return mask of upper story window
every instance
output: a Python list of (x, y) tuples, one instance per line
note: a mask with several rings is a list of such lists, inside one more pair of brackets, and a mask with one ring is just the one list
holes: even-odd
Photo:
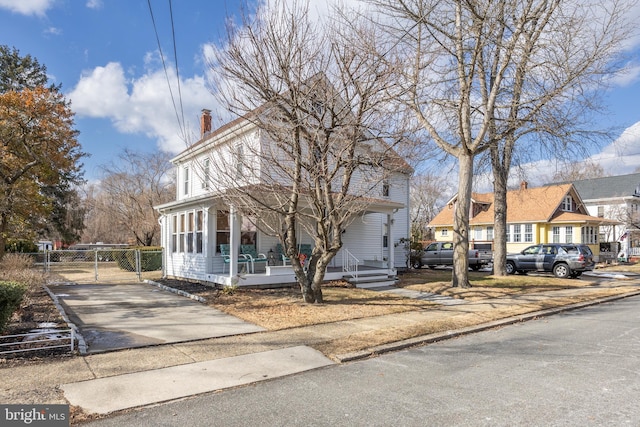
[(573, 200), (572, 202), (572, 197), (569, 195), (567, 195), (563, 200), (561, 209), (564, 211), (569, 212), (570, 212), (574, 209), (572, 209)]
[(203, 169), (202, 180), (202, 189), (208, 189), (209, 187), (210, 175), (210, 162), (209, 158), (205, 158), (202, 165)]
[(389, 197), (390, 193), (390, 185), (388, 181), (384, 181), (382, 185), (382, 196), (385, 197)]
[(604, 218), (604, 206), (598, 206), (597, 209), (597, 216), (602, 218), (603, 216)]
[(184, 186), (183, 187), (183, 192), (184, 196), (189, 195), (190, 183), (190, 171), (188, 166), (185, 166), (183, 170), (183, 182)]
[(444, 228), (441, 231), (441, 236), (443, 237), (448, 236), (448, 229)]
[(244, 170), (244, 164), (245, 160), (244, 151), (243, 145), (239, 145), (236, 147), (235, 156), (235, 166), (236, 178), (238, 179), (242, 178)]

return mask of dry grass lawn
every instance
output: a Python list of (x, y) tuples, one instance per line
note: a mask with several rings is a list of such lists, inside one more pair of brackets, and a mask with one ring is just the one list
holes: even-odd
[(200, 285), (170, 282), (166, 284), (205, 297), (209, 305), (270, 330), (276, 330), (419, 310), (434, 310), (433, 322), (401, 328), (395, 327), (371, 333), (385, 335), (375, 339), (371, 336), (351, 336), (352, 342), (349, 346), (359, 347), (358, 341), (366, 342), (370, 345), (374, 342), (387, 342), (418, 335), (461, 327), (544, 309), (627, 292), (629, 288), (599, 288), (592, 280), (558, 279), (550, 275), (516, 275), (505, 277), (494, 277), (482, 272), (470, 272), (472, 289), (450, 288), (451, 271), (422, 269), (403, 274), (398, 286), (418, 291), (435, 293), (472, 302), (490, 301), (496, 298), (521, 296), (551, 291), (575, 288), (589, 288), (586, 295), (557, 298), (553, 300), (529, 300), (513, 305), (494, 307), (490, 310), (474, 312), (466, 316), (461, 315), (452, 320), (450, 316), (440, 319), (435, 314), (441, 306), (433, 303), (402, 297), (387, 293), (351, 287), (341, 282), (333, 282), (323, 288), (324, 304), (307, 304), (302, 301), (298, 287), (271, 289), (251, 289), (239, 288), (230, 293)]

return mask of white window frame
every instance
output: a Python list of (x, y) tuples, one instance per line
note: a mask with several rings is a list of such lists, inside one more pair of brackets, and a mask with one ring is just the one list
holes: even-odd
[(204, 189), (209, 189), (210, 173), (210, 159), (206, 157), (203, 161), (203, 176), (201, 184), (201, 188)]
[(525, 224), (524, 231), (524, 242), (530, 243), (533, 242), (533, 225), (531, 224)]
[(561, 243), (560, 240), (560, 227), (558, 226), (553, 226), (552, 229), (552, 243)]
[(494, 238), (494, 227), (492, 226), (487, 226), (486, 230), (487, 240), (488, 241), (492, 241)]
[(515, 243), (519, 243), (522, 241), (521, 226), (520, 224), (514, 224), (513, 227), (513, 242)]
[(188, 196), (190, 192), (190, 173), (189, 166), (185, 166), (183, 169), (183, 195)]
[(171, 252), (176, 253), (178, 250), (178, 215), (172, 215), (171, 218)]
[(443, 228), (441, 231), (441, 237), (447, 237), (448, 235), (448, 230), (447, 228)]
[(573, 227), (571, 226), (565, 226), (565, 243), (573, 243)]
[(568, 212), (572, 212), (572, 208), (573, 202), (572, 197), (569, 195), (568, 195), (563, 199), (562, 206), (561, 210)]
[(204, 216), (204, 210), (196, 210), (195, 225), (195, 253), (203, 253), (203, 238)]
[(482, 240), (482, 228), (480, 227), (474, 227), (474, 239), (477, 240)]

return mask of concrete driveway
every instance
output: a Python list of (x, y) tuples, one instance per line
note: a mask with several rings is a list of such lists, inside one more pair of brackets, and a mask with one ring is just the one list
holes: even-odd
[(148, 284), (133, 283), (128, 284), (54, 285), (49, 286), (69, 317), (71, 322), (75, 323), (84, 339), (89, 353), (159, 344), (187, 341), (263, 331), (264, 329), (190, 299), (162, 290)]

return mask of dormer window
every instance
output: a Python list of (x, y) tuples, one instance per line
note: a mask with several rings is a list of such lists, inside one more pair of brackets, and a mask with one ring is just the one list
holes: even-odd
[(571, 196), (567, 195), (563, 200), (561, 209), (566, 212), (572, 212), (572, 207), (573, 203), (572, 198)]

